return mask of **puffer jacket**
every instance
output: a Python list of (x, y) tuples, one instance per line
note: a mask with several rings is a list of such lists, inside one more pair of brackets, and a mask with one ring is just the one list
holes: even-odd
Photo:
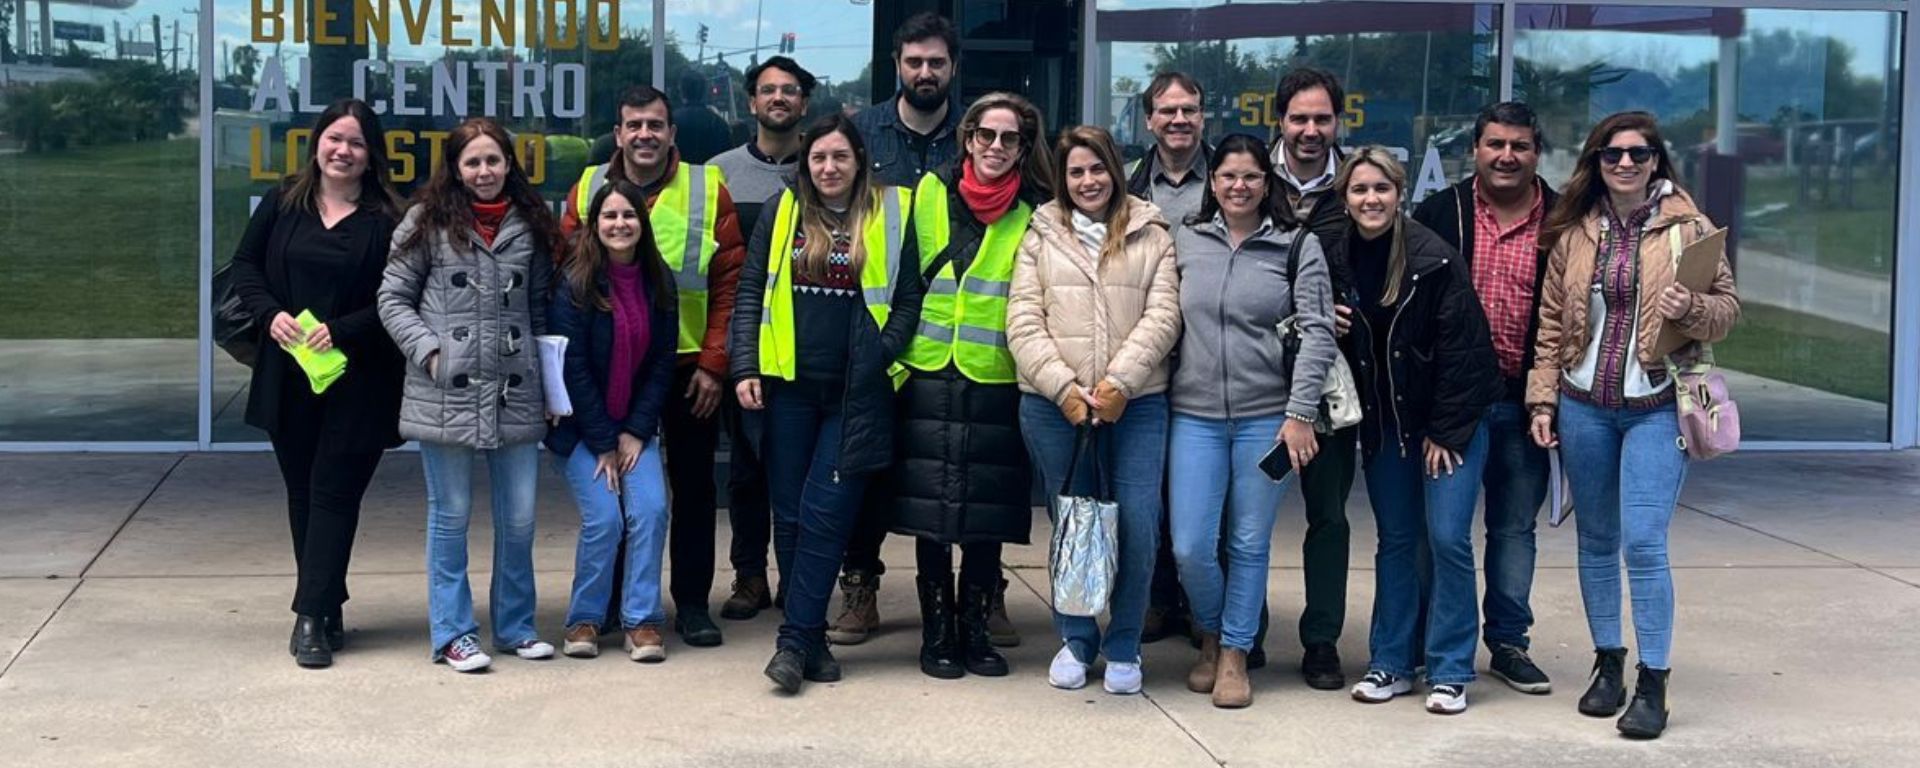
[[(423, 209), (415, 207), (394, 232), (391, 252), (378, 297), (379, 317), (408, 361), (400, 419), (400, 434), (408, 439), (486, 449), (541, 440), (548, 433), (536, 335), (545, 334), (551, 277), (550, 245), (516, 209), (509, 212), (490, 247), (475, 232), (467, 232), (464, 247), (454, 246), (443, 233), (435, 233), (410, 250), (400, 247), (418, 226)], [(426, 361), (439, 352), (437, 370), (430, 376)]]
[(1128, 399), (1166, 391), (1170, 376), (1169, 356), (1181, 334), (1179, 287), (1173, 239), (1166, 223), (1154, 204), (1129, 195), (1129, 220), (1122, 254), (1105, 265), (1079, 241), (1066, 211), (1054, 200), (1037, 210), (1019, 251), (1008, 306), (1008, 335), (1021, 391), (1040, 395), (1063, 405), (1077, 384), (1090, 389), (1107, 379)]
[[(1682, 243), (1695, 242), (1715, 230), (1713, 222), (1697, 208), (1687, 192), (1673, 185), (1660, 201), (1658, 212), (1645, 225), (1639, 248), (1639, 317), (1637, 323), (1637, 356), (1641, 365), (1651, 371), (1662, 366), (1653, 356), (1661, 329), (1670, 322), (1689, 340), (1712, 343), (1725, 339), (1739, 318), (1740, 307), (1733, 276), (1724, 250), (1719, 254), (1717, 273), (1710, 291), (1693, 293), (1691, 307), (1680, 320), (1667, 321), (1658, 310), (1658, 297), (1676, 279), (1667, 229), (1681, 226)], [(1528, 375), (1526, 402), (1529, 407), (1557, 405), (1561, 372), (1579, 367), (1590, 342), (1588, 291), (1593, 279), (1600, 242), (1601, 211), (1597, 208), (1559, 237), (1550, 254), (1541, 293), (1539, 323), (1533, 368)]]

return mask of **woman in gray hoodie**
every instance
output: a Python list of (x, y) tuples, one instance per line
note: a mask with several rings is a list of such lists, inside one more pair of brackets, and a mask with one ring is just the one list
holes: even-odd
[[(1332, 289), (1319, 239), (1306, 230), (1283, 231), (1269, 209), (1269, 191), (1278, 181), (1264, 142), (1238, 133), (1226, 138), (1215, 152), (1207, 194), (1199, 213), (1175, 234), (1185, 329), (1170, 393), (1172, 416), (1168, 476), (1172, 543), (1180, 577), (1201, 635), (1201, 656), (1188, 675), (1189, 690), (1211, 694), (1215, 707), (1246, 707), (1253, 697), (1246, 669), (1265, 597), (1272, 531), (1285, 486), (1261, 470), (1261, 461), (1270, 451), (1285, 450), (1285, 465), (1295, 471), (1313, 458), (1317, 444), (1314, 433), (1325, 377), (1337, 354), (1333, 331)], [(1301, 344), (1289, 366), (1277, 325), (1292, 316)]]

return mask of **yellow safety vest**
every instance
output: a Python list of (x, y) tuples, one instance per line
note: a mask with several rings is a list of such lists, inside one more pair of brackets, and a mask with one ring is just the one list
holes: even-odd
[[(706, 334), (709, 301), (708, 274), (712, 259), (718, 247), (714, 226), (719, 215), (719, 194), (724, 184), (723, 172), (717, 166), (697, 165), (682, 162), (674, 172), (672, 181), (658, 193), (648, 212), (655, 243), (675, 281), (678, 297), (679, 323), (677, 353), (698, 353)], [(606, 165), (593, 165), (584, 170), (576, 188), (577, 215), (584, 226), (592, 227), (594, 223), (587, 221), (592, 199), (606, 182)]]
[[(791, 381), (798, 375), (791, 270), (793, 237), (799, 228), (800, 206), (792, 190), (785, 190), (780, 197), (767, 258), (767, 283), (763, 293), (761, 322), (759, 330), (759, 370), (764, 375)], [(895, 285), (895, 274), (904, 241), (905, 215), (910, 204), (910, 192), (904, 188), (882, 189), (879, 204), (868, 211), (863, 234), (865, 257), (859, 278), (865, 303), (877, 326), (884, 328), (890, 314)], [(904, 380), (907, 371), (896, 362), (887, 369), (896, 389)]]
[[(1016, 382), (1015, 362), (1008, 346), (1006, 323), (1008, 298), (1018, 248), (1031, 220), (1032, 207), (1018, 200), (1013, 208), (987, 228), (977, 252), (963, 276), (956, 277), (954, 263), (949, 259), (929, 281), (919, 327), (902, 360), (905, 364), (921, 371), (940, 371), (952, 362), (967, 379), (986, 384), (1006, 384)], [(923, 176), (914, 195), (913, 218), (923, 272), (951, 242), (948, 188), (932, 173)]]

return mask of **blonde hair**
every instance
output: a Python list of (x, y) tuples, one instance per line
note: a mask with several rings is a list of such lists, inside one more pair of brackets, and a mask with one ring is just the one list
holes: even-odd
[[(1355, 170), (1362, 165), (1372, 166), (1378, 170), (1394, 188), (1404, 204), (1408, 180), (1404, 166), (1395, 159), (1387, 148), (1379, 145), (1369, 145), (1354, 151), (1346, 156), (1336, 176), (1333, 189), (1342, 196), (1343, 204)], [(1386, 281), (1379, 304), (1385, 308), (1398, 302), (1405, 277), (1407, 255), (1405, 237), (1404, 214), (1396, 208), (1390, 235), (1392, 239), (1390, 247)], [(1351, 220), (1353, 212), (1347, 211)]]
[(1086, 148), (1104, 165), (1111, 179), (1112, 188), (1104, 208), (1096, 217), (1107, 225), (1107, 234), (1100, 253), (1099, 262), (1103, 267), (1109, 259), (1122, 253), (1130, 216), (1129, 194), (1124, 184), (1124, 168), (1120, 160), (1120, 153), (1109, 132), (1097, 126), (1080, 125), (1063, 132), (1054, 149), (1054, 171), (1057, 182), (1053, 197), (1059, 207), (1063, 225), (1072, 228), (1072, 214), (1077, 209), (1071, 198), (1067, 170), (1068, 157), (1074, 148)]

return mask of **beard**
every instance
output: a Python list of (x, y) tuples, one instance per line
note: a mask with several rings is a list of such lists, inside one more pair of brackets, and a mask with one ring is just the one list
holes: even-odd
[(788, 107), (788, 116), (784, 119), (777, 119), (765, 114), (760, 114), (755, 116), (756, 121), (762, 128), (773, 132), (784, 133), (792, 130), (802, 122), (804, 116), (801, 112)]
[(945, 84), (937, 85), (931, 93), (924, 93), (917, 86), (904, 89), (904, 95), (909, 105), (920, 112), (929, 112), (937, 109), (945, 103), (948, 99), (951, 81)]

